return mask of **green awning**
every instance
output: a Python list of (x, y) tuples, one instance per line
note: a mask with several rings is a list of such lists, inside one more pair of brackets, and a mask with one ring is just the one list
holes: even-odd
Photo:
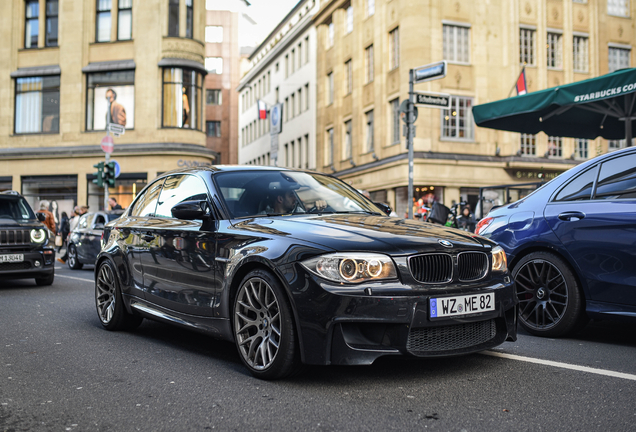
[(627, 138), (631, 142), (633, 123), (636, 119), (635, 107), (636, 93), (636, 68), (618, 70), (606, 75), (506, 99), (474, 106), (472, 110), (475, 121), (478, 126), (508, 131), (532, 134), (542, 131), (551, 136), (593, 139), (600, 136), (606, 139), (614, 140)]

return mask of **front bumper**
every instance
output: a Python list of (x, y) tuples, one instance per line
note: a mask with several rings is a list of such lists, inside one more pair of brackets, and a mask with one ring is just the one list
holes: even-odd
[(22, 254), (25, 258), (20, 262), (8, 262), (0, 263), (0, 276), (6, 279), (19, 279), (44, 277), (54, 273), (55, 254), (55, 250), (51, 248), (45, 248), (38, 250), (30, 251), (4, 250), (0, 250), (0, 255), (9, 254)]
[[(304, 364), (317, 364), (362, 365), (372, 363), (379, 357), (389, 355), (400, 355), (418, 357), (434, 357), (460, 355), (492, 348), (508, 340), (515, 341), (517, 336), (516, 307), (517, 303), (513, 283), (507, 273), (480, 283), (447, 285), (443, 287), (413, 286), (403, 285), (399, 282), (371, 285), (348, 295), (343, 287), (336, 284), (329, 284), (307, 272), (290, 284), (300, 336), (301, 352)], [(429, 302), (431, 298), (490, 293), (495, 293), (495, 310), (446, 318), (430, 318), (429, 313)]]

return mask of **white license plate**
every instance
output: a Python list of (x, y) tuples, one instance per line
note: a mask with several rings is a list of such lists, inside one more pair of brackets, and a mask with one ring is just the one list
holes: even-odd
[(23, 262), (24, 260), (24, 255), (22, 254), (3, 254), (5, 255), (0, 255), (0, 262)]
[(448, 317), (462, 315), (466, 315), (495, 310), (495, 297), (494, 293), (487, 293), (483, 294), (478, 294), (462, 296), (438, 298), (434, 298), (430, 299), (430, 318), (435, 318)]

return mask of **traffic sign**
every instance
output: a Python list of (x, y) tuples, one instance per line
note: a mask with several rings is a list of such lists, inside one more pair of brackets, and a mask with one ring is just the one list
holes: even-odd
[(122, 125), (115, 123), (108, 123), (107, 128), (108, 131), (112, 132), (115, 137), (119, 137), (119, 136), (124, 134), (125, 132), (125, 127)]
[(121, 172), (121, 169), (119, 164), (116, 160), (112, 159), (108, 161), (114, 164), (114, 174), (115, 178), (118, 178)]
[[(409, 122), (408, 121), (407, 115), (408, 116), (409, 105), (412, 105), (408, 99), (406, 99), (401, 103), (400, 108), (400, 115), (401, 119), (405, 122)], [(413, 117), (410, 122), (415, 122), (415, 121), (418, 117), (418, 110), (416, 106), (413, 106)]]
[(104, 152), (108, 154), (112, 153), (114, 150), (114, 146), (113, 139), (110, 135), (106, 135), (101, 141), (101, 147)]
[(283, 104), (277, 104), (270, 107), (270, 135), (280, 134), (282, 131), (282, 116)]
[(414, 83), (418, 83), (436, 79), (442, 78), (446, 76), (447, 64), (445, 60), (440, 62), (434, 63), (416, 68), (414, 70)]
[(421, 106), (446, 109), (450, 108), (451, 95), (449, 94), (429, 92), (414, 92), (414, 104)]

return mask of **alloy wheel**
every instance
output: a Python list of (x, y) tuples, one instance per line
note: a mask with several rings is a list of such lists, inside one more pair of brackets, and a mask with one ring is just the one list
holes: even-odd
[(116, 284), (114, 275), (109, 265), (102, 265), (99, 270), (96, 287), (96, 296), (97, 310), (101, 321), (105, 324), (110, 323), (114, 315), (116, 303)]
[(245, 362), (252, 368), (256, 370), (264, 370), (271, 366), (274, 361), (279, 350), (281, 339), (281, 319), (279, 302), (271, 286), (264, 280), (257, 276), (246, 281), (240, 289), (235, 303), (234, 318), (234, 329), (238, 348)]
[(568, 293), (566, 279), (560, 270), (552, 263), (546, 260), (537, 259), (526, 262), (518, 271), (515, 278), (517, 295), (519, 302), (519, 317), (522, 322), (529, 327), (536, 330), (547, 330), (557, 325), (561, 320), (566, 312), (568, 304)]
[(69, 245), (68, 258), (68, 264), (70, 268), (75, 268), (77, 263), (77, 251), (75, 247), (73, 245)]

